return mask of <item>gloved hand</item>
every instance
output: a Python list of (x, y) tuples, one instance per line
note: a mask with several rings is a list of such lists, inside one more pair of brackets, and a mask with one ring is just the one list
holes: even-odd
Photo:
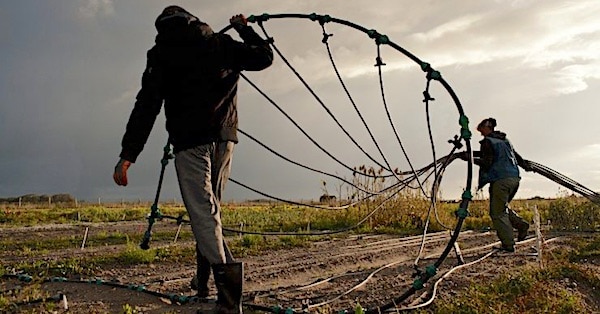
[(242, 14), (237, 14), (239, 15), (232, 16), (230, 19), (230, 24), (236, 29), (240, 28), (241, 26), (245, 26), (247, 25), (247, 21), (246, 17)]
[(530, 161), (526, 160), (524, 160), (523, 165), (520, 166), (526, 171), (529, 172), (533, 171)]
[(113, 175), (113, 178), (116, 184), (121, 186), (125, 186), (128, 184), (127, 175), (127, 171), (131, 164), (131, 162), (121, 158), (115, 167)]
[(457, 153), (457, 156), (461, 159), (465, 161), (468, 161), (468, 152), (466, 151), (461, 152)]

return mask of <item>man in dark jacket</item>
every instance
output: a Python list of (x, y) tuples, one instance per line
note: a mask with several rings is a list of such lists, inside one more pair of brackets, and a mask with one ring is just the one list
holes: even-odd
[(264, 40), (249, 26), (243, 14), (234, 16), (229, 21), (244, 42), (233, 40), (229, 35), (214, 33), (210, 27), (179, 6), (168, 6), (157, 18), (155, 24), (158, 31), (154, 47), (148, 51), (146, 68), (142, 78), (142, 86), (131, 114), (122, 141), (122, 150), (113, 177), (117, 185), (127, 185), (127, 170), (141, 152), (164, 102), (167, 129), (170, 143), (174, 146), (176, 171), (184, 203), (191, 221), (191, 226), (197, 243), (198, 261), (198, 272), (195, 285), (201, 297), (209, 293), (206, 284), (210, 270), (205, 265), (211, 264), (217, 289), (217, 313), (241, 313), (243, 265), (235, 262), (222, 237), (221, 210), (219, 201), (229, 175), (234, 145), (237, 141), (237, 85), (240, 72), (244, 70), (257, 71), (265, 69), (272, 64), (273, 54), (268, 42)]
[(521, 241), (525, 239), (530, 225), (509, 208), (509, 203), (515, 195), (519, 187), (520, 180), (519, 165), (529, 172), (530, 167), (513, 148), (505, 133), (494, 130), (497, 121), (493, 118), (483, 119), (476, 129), (485, 137), (480, 142), (480, 151), (474, 153), (474, 157), (478, 157), (475, 162), (480, 166), (478, 188), (479, 190), (489, 183), (490, 215), (493, 225), (502, 244), (501, 249), (507, 252), (514, 252), (513, 226), (518, 232), (517, 240)]

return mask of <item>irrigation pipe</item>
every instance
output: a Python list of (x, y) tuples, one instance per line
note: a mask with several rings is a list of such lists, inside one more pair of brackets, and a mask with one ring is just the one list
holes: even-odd
[(407, 307), (394, 309), (389, 309), (385, 311), (387, 312), (401, 311), (408, 310), (412, 310), (427, 306), (433, 302), (436, 295), (437, 287), (441, 281), (455, 271), (463, 268), (469, 266), (473, 265), (482, 261), (493, 255), (497, 251), (491, 251), (482, 257), (474, 261), (470, 262), (466, 264), (460, 265), (453, 268), (447, 272), (440, 278), (435, 282), (431, 298), (425, 303), (414, 306)]
[[(486, 259), (498, 251), (493, 250), (482, 257), (474, 261), (470, 262), (466, 264), (460, 265), (453, 268), (447, 272), (441, 277), (436, 281), (433, 287), (432, 295), (429, 300), (424, 303), (418, 305), (388, 310), (385, 312), (404, 311), (413, 310), (427, 306), (431, 304), (434, 300), (437, 292), (437, 288), (440, 283), (452, 273), (465, 267), (473, 265), (478, 263)], [(531, 239), (519, 242), (520, 244), (524, 244), (538, 239), (533, 238)], [(547, 240), (543, 243), (548, 243), (556, 240), (561, 237), (556, 237)], [(491, 246), (490, 245), (486, 245), (475, 249), (487, 248)], [(496, 243), (492, 244), (496, 246)]]

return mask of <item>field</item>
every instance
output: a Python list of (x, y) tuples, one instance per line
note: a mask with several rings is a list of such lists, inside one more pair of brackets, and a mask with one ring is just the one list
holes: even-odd
[[(417, 284), (413, 275), (433, 264), (449, 242), (450, 234), (442, 225), (454, 226), (457, 204), (440, 203), (437, 207), (439, 221), (432, 218), (424, 242), (422, 235), (426, 222), (428, 201), (405, 195), (373, 213), (374, 204), (341, 210), (322, 210), (272, 203), (226, 204), (223, 219), (226, 227), (250, 232), (285, 233), (280, 235), (226, 233), (226, 238), (236, 257), (245, 263), (244, 300), (247, 312), (293, 308), (298, 313), (304, 308), (313, 313), (363, 312), (391, 302)], [(155, 223), (149, 250), (141, 250), (138, 245), (148, 225), (145, 216), (150, 210), (145, 204), (115, 204), (111, 206), (95, 206), (83, 204), (21, 205), (10, 204), (0, 207), (1, 284), (0, 312), (19, 313), (65, 313), (64, 295), (70, 313), (193, 313), (212, 310), (213, 304), (196, 302), (188, 284), (195, 271), (194, 241), (189, 226), (165, 219)], [(404, 310), (411, 309), (418, 313), (600, 313), (600, 207), (580, 198), (564, 196), (553, 200), (515, 200), (512, 205), (526, 220), (533, 221), (535, 209), (541, 216), (542, 254), (535, 256), (538, 240), (532, 227), (528, 239), (517, 244), (517, 254), (507, 256), (491, 253), (497, 239), (490, 226), (485, 199), (472, 202), (458, 242), (464, 262), (461, 267), (454, 249), (425, 286), (396, 306)], [(161, 204), (162, 215), (177, 217), (185, 212), (184, 208), (175, 204)], [(291, 235), (295, 232), (316, 233), (344, 228), (351, 231), (318, 235)]]

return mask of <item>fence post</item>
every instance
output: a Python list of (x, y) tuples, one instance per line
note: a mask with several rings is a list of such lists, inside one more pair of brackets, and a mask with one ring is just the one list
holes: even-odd
[(83, 240), (81, 245), (81, 249), (82, 251), (85, 247), (85, 245), (88, 235), (89, 227), (86, 227)]
[(542, 267), (543, 269), (542, 249), (543, 241), (541, 231), (540, 217), (538, 209), (536, 204), (536, 206), (534, 206), (534, 219), (535, 229), (537, 240), (536, 244), (537, 248), (537, 252), (538, 254), (537, 259), (541, 269)]
[(19, 203), (18, 207), (20, 208), (22, 205), (22, 197), (19, 197), (18, 205)]
[(180, 233), (182, 227), (182, 223), (180, 223), (179, 225), (178, 223), (178, 228), (176, 234), (174, 238), (173, 243), (177, 243), (176, 242)]

